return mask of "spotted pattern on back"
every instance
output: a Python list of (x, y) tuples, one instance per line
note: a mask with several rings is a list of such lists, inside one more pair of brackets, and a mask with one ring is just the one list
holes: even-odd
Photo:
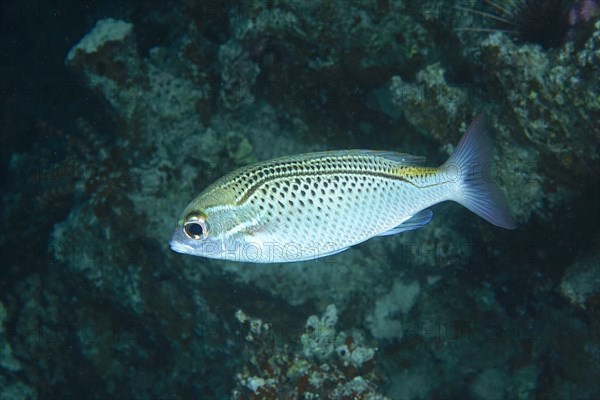
[(229, 193), (234, 206), (249, 206), (258, 216), (265, 232), (281, 241), (288, 243), (309, 238), (320, 246), (330, 243), (332, 247), (350, 246), (394, 227), (419, 210), (422, 202), (423, 188), (431, 184), (432, 194), (439, 182), (434, 180), (436, 169), (418, 167), (380, 156), (375, 152), (361, 152), (343, 151), (309, 154), (282, 158), (249, 166), (226, 176), (214, 184), (215, 189)]

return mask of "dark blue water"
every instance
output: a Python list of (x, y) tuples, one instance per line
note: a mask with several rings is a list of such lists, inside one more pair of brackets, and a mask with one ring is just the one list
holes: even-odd
[[(0, 399), (135, 398), (251, 399), (256, 398), (409, 399), (598, 398), (600, 365), (600, 273), (598, 187), (600, 6), (596, 0), (475, 4), (468, 1), (217, 2), (183, 1), (4, 2), (1, 6), (1, 162)], [(494, 226), (454, 202), (433, 206), (434, 219), (422, 229), (370, 240), (337, 255), (301, 263), (257, 264), (206, 259), (172, 252), (167, 244), (185, 206), (214, 179), (252, 162), (313, 151), (359, 148), (397, 151), (426, 157), (428, 167), (445, 162), (472, 119), (483, 112), (495, 155), (482, 169), (485, 179), (501, 187), (519, 227), (512, 231)]]

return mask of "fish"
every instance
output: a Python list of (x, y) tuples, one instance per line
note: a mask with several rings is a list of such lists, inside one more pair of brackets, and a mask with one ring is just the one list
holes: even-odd
[(484, 116), (480, 114), (472, 121), (448, 160), (438, 168), (424, 166), (424, 157), (389, 151), (365, 150), (338, 150), (287, 156), (246, 166), (229, 173), (212, 183), (185, 207), (171, 237), (170, 248), (175, 252), (216, 259), (253, 263), (280, 263), (306, 261), (336, 254), (374, 237), (393, 235), (424, 227), (433, 217), (432, 206), (443, 201), (455, 201), (497, 227), (515, 229), (517, 224), (510, 211), (504, 194), (489, 172), (492, 161), (492, 146)]

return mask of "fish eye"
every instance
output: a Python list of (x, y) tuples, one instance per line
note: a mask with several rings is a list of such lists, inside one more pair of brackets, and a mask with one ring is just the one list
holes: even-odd
[(191, 215), (187, 217), (187, 218), (183, 226), (183, 230), (186, 236), (192, 239), (199, 240), (207, 237), (208, 233), (208, 225), (206, 221), (201, 216), (197, 215)]

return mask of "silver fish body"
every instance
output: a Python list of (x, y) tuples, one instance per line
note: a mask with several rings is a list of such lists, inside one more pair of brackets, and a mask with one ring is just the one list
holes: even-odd
[(480, 116), (472, 124), (449, 160), (440, 168), (422, 167), (422, 158), (399, 153), (363, 150), (348, 150), (314, 153), (284, 157), (247, 166), (222, 177), (207, 188), (185, 208), (170, 241), (173, 251), (205, 257), (259, 263), (302, 261), (334, 254), (373, 237), (393, 234), (421, 227), (431, 220), (430, 206), (446, 200), (457, 201), (496, 225), (511, 228), (516, 227), (498, 187), (484, 177), (484, 167), (491, 157), (491, 147)]

